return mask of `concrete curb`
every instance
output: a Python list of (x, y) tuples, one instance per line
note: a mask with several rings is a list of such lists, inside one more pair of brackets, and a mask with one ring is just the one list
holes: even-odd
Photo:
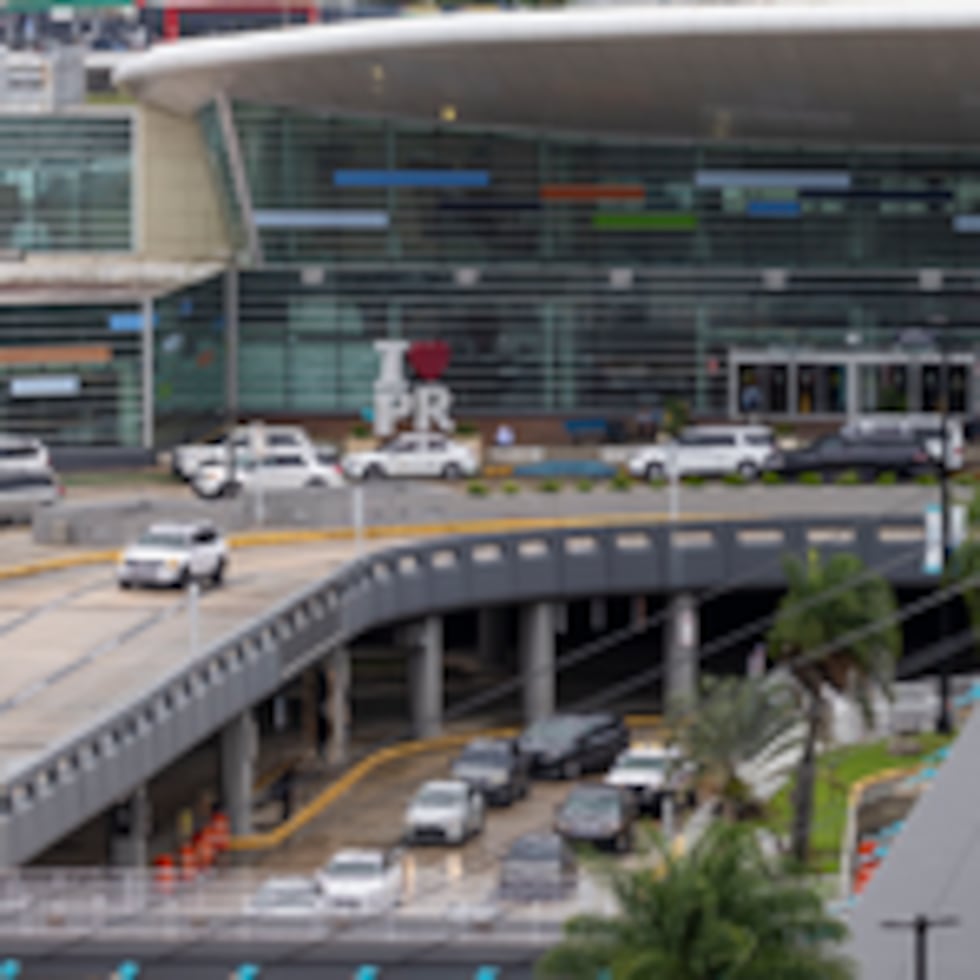
[[(506, 518), (426, 524), (373, 526), (364, 529), (364, 538), (371, 540), (488, 534), (539, 529), (543, 530), (569, 528), (611, 527), (645, 523), (667, 523), (670, 517), (658, 512), (651, 513), (617, 514), (555, 518)], [(239, 549), (334, 541), (354, 542), (356, 536), (352, 528), (324, 528), (296, 530), (258, 530), (229, 535), (228, 541), (231, 549)], [(0, 568), (0, 581), (28, 577), (78, 567), (114, 563), (120, 554), (120, 550), (100, 550), (64, 555)], [(684, 518), (685, 524), (734, 520), (734, 515), (717, 514), (699, 514)]]

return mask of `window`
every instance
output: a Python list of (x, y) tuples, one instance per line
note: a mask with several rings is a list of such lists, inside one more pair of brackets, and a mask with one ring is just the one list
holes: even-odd
[(268, 446), (275, 448), (280, 447), (286, 447), (291, 448), (297, 445), (298, 441), (297, 437), (293, 434), (285, 433), (271, 434), (266, 439)]

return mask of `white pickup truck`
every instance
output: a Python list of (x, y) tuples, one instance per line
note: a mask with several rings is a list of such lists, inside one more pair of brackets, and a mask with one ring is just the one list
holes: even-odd
[(189, 482), (201, 466), (207, 463), (226, 463), (229, 457), (229, 447), (239, 452), (249, 451), (256, 455), (260, 455), (271, 450), (300, 450), (305, 456), (314, 457), (325, 447), (316, 447), (304, 429), (297, 426), (251, 423), (234, 427), (230, 432), (223, 432), (201, 443), (185, 444), (175, 447), (172, 454), (171, 467), (175, 475)]

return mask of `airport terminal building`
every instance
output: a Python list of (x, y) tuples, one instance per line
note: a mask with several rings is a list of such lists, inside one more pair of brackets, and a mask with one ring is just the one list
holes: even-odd
[(614, 7), (477, 13), (382, 19), (161, 45), (126, 62), (116, 75), (134, 105), (4, 115), (0, 143), (0, 428), (36, 431), (54, 441), (148, 447), (228, 415), (324, 419), (341, 433), (370, 406), (378, 339), (445, 340), (458, 420), (493, 425), (506, 418), (529, 440), (557, 437), (572, 417), (628, 422), (679, 398), (702, 418), (829, 422), (858, 411), (937, 410), (947, 376), (951, 410), (971, 414), (980, 392), (980, 65), (980, 10), (951, 0), (944, 3)]

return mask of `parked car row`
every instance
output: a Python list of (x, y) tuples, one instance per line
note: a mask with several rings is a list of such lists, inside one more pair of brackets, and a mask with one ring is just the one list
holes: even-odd
[[(684, 429), (674, 441), (641, 449), (629, 458), (626, 465), (632, 477), (653, 480), (674, 476), (737, 476), (752, 481), (767, 471), (791, 478), (813, 471), (829, 479), (851, 471), (869, 481), (884, 473), (893, 473), (899, 478), (909, 479), (936, 472), (943, 457), (942, 421), (935, 416), (865, 416), (798, 449), (779, 450), (771, 427), (758, 425), (732, 426), (695, 426)], [(964, 462), (964, 431), (959, 419), (948, 420), (945, 444), (947, 470), (961, 469)]]
[(370, 451), (349, 453), (341, 459), (333, 447), (315, 445), (303, 428), (295, 426), (253, 424), (236, 427), (205, 442), (178, 446), (172, 453), (172, 472), (189, 483), (200, 496), (211, 498), (235, 494), (243, 490), (275, 490), (317, 487), (335, 488), (344, 485), (345, 479), (362, 480), (416, 477), (455, 479), (477, 475), (480, 464), (470, 449), (440, 433), (403, 432)]

